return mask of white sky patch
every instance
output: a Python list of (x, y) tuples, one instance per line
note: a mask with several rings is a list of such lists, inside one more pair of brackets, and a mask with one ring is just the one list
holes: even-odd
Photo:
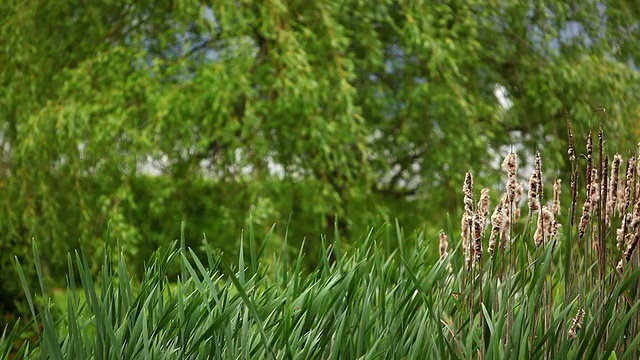
[(494, 90), (494, 94), (500, 104), (505, 110), (509, 110), (512, 106), (512, 102), (510, 101), (508, 92), (506, 88), (502, 85), (498, 84), (496, 84)]

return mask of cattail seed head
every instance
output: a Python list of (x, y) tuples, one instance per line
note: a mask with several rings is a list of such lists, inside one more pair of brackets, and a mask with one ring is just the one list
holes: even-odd
[(524, 190), (523, 182), (520, 180), (518, 180), (516, 186), (516, 191), (514, 205), (515, 206), (514, 211), (514, 216), (513, 218), (516, 223), (519, 221), (521, 215), (520, 206), (520, 200), (521, 202), (523, 196)]
[(592, 207), (592, 211), (594, 210), (598, 203), (599, 197), (599, 190), (598, 192), (599, 187), (598, 178), (598, 170), (594, 168), (592, 168), (591, 175), (591, 182), (589, 188), (589, 196)]
[(505, 206), (508, 204), (503, 204), (503, 224), (502, 231), (500, 235), (500, 249), (503, 253), (506, 248), (506, 244), (511, 241), (511, 211), (510, 206)]
[(575, 338), (577, 335), (577, 333), (583, 324), (585, 312), (583, 308), (580, 308), (577, 313), (575, 317), (573, 319), (568, 335), (569, 338)]
[(560, 213), (561, 210), (560, 205), (561, 182), (561, 179), (557, 178), (554, 183), (553, 189), (554, 193), (554, 197), (552, 209), (553, 214), (557, 217)]
[(583, 206), (582, 214), (579, 226), (579, 237), (581, 238), (583, 237), (589, 223), (592, 209), (590, 196), (585, 201), (584, 205)]
[(605, 219), (605, 223), (606, 227), (610, 227), (611, 223), (611, 219), (614, 215), (617, 197), (618, 188), (619, 172), (621, 160), (620, 154), (615, 154), (612, 161), (611, 168), (610, 187), (608, 193), (608, 197), (606, 206)]
[(546, 239), (550, 238), (552, 226), (554, 221), (553, 213), (549, 210), (547, 205), (543, 205), (541, 209), (540, 213), (538, 217), (537, 227), (534, 236), (534, 240), (537, 247), (542, 245)]
[(439, 244), (440, 258), (442, 259), (446, 257), (448, 253), (448, 239), (446, 234), (441, 230), (439, 234)]
[(589, 188), (591, 184), (591, 177), (592, 173), (591, 171), (593, 167), (593, 159), (592, 161), (593, 153), (593, 141), (591, 132), (589, 132), (587, 139), (587, 145), (586, 143), (587, 151), (587, 167), (586, 172), (587, 180), (586, 185), (587, 183), (587, 194), (591, 193), (589, 189)]
[(624, 198), (621, 199), (623, 203), (623, 207), (620, 213), (625, 213), (628, 208), (630, 204), (631, 198), (631, 193), (633, 186), (634, 169), (636, 162), (636, 158), (632, 156), (627, 162), (627, 167), (626, 171), (625, 180)]
[(629, 262), (634, 251), (637, 246), (638, 240), (638, 236), (634, 233), (628, 233), (626, 237), (626, 250), (624, 254), (624, 258), (626, 262)]
[(574, 140), (572, 130), (571, 132), (570, 124), (566, 124), (568, 125), (569, 141), (568, 153), (569, 159), (572, 163), (575, 159)]
[(504, 217), (505, 215), (503, 210), (504, 206), (504, 203), (509, 201), (507, 199), (508, 195), (505, 194), (505, 196), (502, 201), (499, 202), (494, 211), (491, 218), (492, 227), (488, 247), (488, 251), (491, 256), (493, 256), (496, 242), (498, 235), (501, 234), (505, 224)]
[(474, 225), (473, 202), (473, 177), (470, 171), (465, 174), (465, 181), (463, 187), (463, 193), (464, 211), (462, 219), (462, 230), (463, 248), (465, 252), (465, 258), (468, 268), (471, 268), (473, 260), (474, 247), (470, 245), (471, 230), (473, 229)]
[(531, 213), (539, 212), (540, 206), (539, 199), (541, 195), (542, 184), (540, 174), (541, 176), (540, 154), (536, 152), (535, 168), (530, 177), (528, 197), (529, 201), (529, 208)]
[(509, 203), (511, 203), (515, 201), (517, 182), (517, 155), (512, 151), (504, 160), (502, 166), (507, 173), (508, 178), (506, 188)]

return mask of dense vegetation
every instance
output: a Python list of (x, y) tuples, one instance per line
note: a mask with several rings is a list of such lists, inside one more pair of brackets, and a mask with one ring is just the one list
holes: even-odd
[[(624, 154), (633, 149), (640, 133), (636, 117), (640, 114), (639, 31), (640, 8), (624, 1), (567, 3), (563, 1), (394, 1), (334, 0), (310, 2), (301, 0), (183, 1), (0, 1), (0, 187), (3, 205), (0, 209), (0, 322), (12, 325), (17, 316), (31, 313), (13, 269), (16, 255), (23, 266), (26, 282), (38, 286), (30, 239), (38, 241), (45, 285), (63, 289), (68, 268), (67, 254), (83, 248), (91, 275), (98, 274), (105, 250), (104, 231), (110, 227), (114, 251), (121, 252), (134, 278), (143, 274), (151, 254), (180, 236), (180, 222), (185, 223), (185, 245), (205, 259), (201, 233), (208, 235), (211, 247), (224, 252), (226, 261), (239, 255), (239, 233), (250, 221), (260, 233), (277, 224), (267, 252), (284, 247), (284, 233), (288, 231), (287, 248), (294, 257), (306, 238), (302, 268), (311, 272), (324, 261), (321, 234), (342, 233), (344, 244), (353, 243), (372, 226), (399, 221), (409, 232), (424, 228), (428, 237), (446, 224), (446, 214), (460, 214), (459, 189), (465, 174), (473, 166), (477, 183), (499, 184), (499, 162), (513, 144), (524, 166), (531, 166), (536, 148), (559, 177), (569, 178), (572, 167), (563, 155), (569, 117), (577, 133), (585, 134), (594, 120), (616, 141), (609, 148)], [(171, 280), (179, 275), (178, 263), (166, 271)], [(593, 117), (593, 109), (607, 108)], [(392, 245), (382, 257), (392, 256)]]
[[(17, 264), (35, 325), (38, 342), (12, 348), (20, 334), (19, 328), (8, 329), (0, 340), (0, 359), (10, 354), (32, 358), (105, 358), (230, 359), (245, 358), (338, 359), (543, 358), (548, 359), (637, 358), (640, 341), (639, 251), (635, 251), (640, 237), (640, 179), (635, 155), (625, 161), (617, 154), (608, 161), (603, 140), (594, 145), (590, 134), (587, 141), (587, 187), (579, 192), (576, 184), (577, 168), (572, 174), (569, 189), (573, 194), (571, 203), (559, 203), (560, 182), (554, 181), (552, 196), (543, 196), (544, 185), (540, 158), (531, 174), (527, 201), (523, 202), (515, 153), (509, 154), (503, 164), (508, 175), (505, 190), (488, 224), (489, 193), (482, 189), (476, 206), (472, 173), (467, 173), (462, 191), (465, 207), (460, 234), (452, 227), (433, 237), (420, 232), (407, 237), (398, 224), (371, 230), (351, 247), (344, 247), (338, 232), (322, 244), (317, 269), (309, 275), (301, 272), (304, 250), (293, 260), (286, 243), (275, 259), (265, 258), (265, 250), (272, 240), (273, 229), (259, 242), (251, 225), (247, 231), (248, 255), (241, 246), (236, 266), (232, 266), (203, 238), (206, 256), (202, 261), (182, 237), (178, 249), (175, 244), (154, 255), (139, 283), (131, 273), (122, 254), (113, 260), (106, 251), (99, 276), (93, 276), (86, 255), (80, 251), (68, 257), (67, 297), (62, 304), (53, 304), (44, 284), (40, 262), (35, 262), (44, 303), (38, 303), (25, 278), (23, 268)], [(177, 281), (169, 282), (168, 270), (177, 263), (181, 270)], [(39, 259), (38, 246), (33, 243), (33, 257)], [(575, 149), (571, 148), (570, 156), (575, 163)]]

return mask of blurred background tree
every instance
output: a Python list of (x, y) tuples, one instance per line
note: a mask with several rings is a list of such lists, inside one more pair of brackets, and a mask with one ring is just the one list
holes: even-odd
[(481, 184), (499, 184), (498, 163), (514, 142), (524, 159), (535, 149), (541, 149), (546, 167), (566, 170), (566, 116), (571, 117), (576, 135), (586, 134), (595, 108), (606, 107), (606, 116), (595, 120), (616, 142), (611, 150), (629, 151), (639, 138), (640, 83), (636, 65), (640, 55), (640, 7), (631, 2), (489, 1), (244, 0), (234, 1), (7, 1), (0, 2), (0, 183), (4, 200), (0, 218), (3, 231), (0, 251), (0, 308), (13, 313), (18, 286), (11, 269), (14, 254), (28, 264), (30, 238), (35, 237), (42, 246), (48, 273), (56, 274), (66, 267), (66, 253), (82, 244), (86, 251), (99, 257), (108, 221), (114, 238), (133, 266), (139, 268), (153, 250), (178, 237), (181, 220), (186, 223), (188, 245), (198, 247), (203, 231), (214, 245), (232, 254), (249, 214), (261, 229), (288, 224), (293, 248), (306, 236), (308, 251), (314, 253), (321, 233), (332, 234), (335, 215), (342, 234), (358, 236), (366, 227), (397, 218), (406, 227), (440, 228), (446, 224), (446, 213), (457, 211), (463, 174), (472, 167)]

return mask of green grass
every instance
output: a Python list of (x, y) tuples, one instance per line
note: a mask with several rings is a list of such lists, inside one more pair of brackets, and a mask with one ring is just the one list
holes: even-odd
[[(577, 224), (570, 223), (571, 213), (565, 210), (566, 220), (563, 233), (538, 247), (534, 246), (535, 214), (512, 226), (512, 242), (492, 256), (485, 255), (469, 269), (466, 264), (462, 242), (451, 225), (446, 232), (453, 247), (447, 255), (440, 258), (438, 237), (416, 232), (406, 237), (399, 224), (388, 224), (363, 235), (348, 246), (341, 243), (339, 233), (323, 239), (317, 269), (309, 273), (302, 270), (303, 249), (297, 254), (288, 252), (287, 235), (280, 254), (265, 254), (273, 230), (258, 240), (251, 226), (241, 245), (239, 258), (232, 264), (203, 241), (206, 255), (200, 258), (182, 240), (154, 255), (140, 280), (132, 276), (123, 258), (106, 252), (100, 274), (92, 276), (86, 256), (80, 251), (70, 255), (67, 296), (53, 298), (66, 304), (52, 304), (37, 260), (36, 271), (41, 281), (37, 290), (29, 287), (17, 262), (18, 273), (23, 283), (33, 319), (25, 325), (37, 333), (37, 342), (27, 342), (18, 350), (11, 347), (21, 335), (18, 328), (5, 330), (0, 341), (0, 360), (14, 355), (18, 358), (75, 359), (147, 358), (152, 359), (455, 359), (487, 358), (584, 359), (637, 359), (640, 340), (637, 251), (619, 274), (615, 267), (622, 254), (615, 247), (615, 232), (603, 226), (601, 213), (595, 211), (584, 238), (577, 236)], [(568, 334), (579, 308), (586, 314), (574, 337)], [(170, 280), (167, 272), (176, 265), (181, 269), (179, 278)], [(487, 245), (489, 234), (482, 235), (483, 248)], [(615, 217), (611, 227), (619, 226), (622, 220)], [(34, 242), (33, 255), (38, 260), (38, 248)], [(598, 245), (591, 250), (591, 234)]]

